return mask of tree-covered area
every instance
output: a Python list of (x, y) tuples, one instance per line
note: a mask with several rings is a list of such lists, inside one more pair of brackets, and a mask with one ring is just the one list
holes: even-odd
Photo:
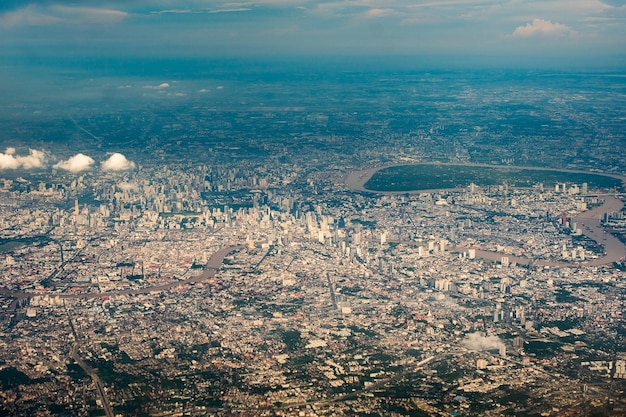
[(377, 171), (364, 185), (366, 189), (374, 191), (405, 191), (460, 188), (466, 187), (473, 183), (479, 186), (491, 186), (505, 183), (513, 187), (530, 187), (542, 183), (546, 186), (553, 186), (557, 183), (567, 183), (581, 185), (586, 182), (590, 189), (598, 188), (605, 189), (620, 187), (621, 181), (615, 178), (597, 174), (511, 167), (501, 167), (437, 164), (419, 164), (417, 165), (405, 165), (388, 167)]

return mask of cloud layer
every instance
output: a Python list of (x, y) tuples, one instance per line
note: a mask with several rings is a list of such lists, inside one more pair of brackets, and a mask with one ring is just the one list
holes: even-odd
[(29, 155), (25, 156), (16, 155), (16, 149), (12, 147), (8, 147), (4, 153), (0, 153), (0, 170), (11, 169), (16, 169), (20, 168), (27, 169), (39, 168), (43, 167), (46, 159), (46, 154), (42, 151), (31, 149), (30, 148)]
[[(381, 3), (368, 0), (255, 0), (243, 2), (195, 0), (31, 0), (27, 1), (7, 0), (0, 8), (0, 35), (4, 47), (14, 51), (28, 50), (45, 55), (92, 53), (141, 57), (186, 57), (282, 54), (349, 54), (353, 55), (392, 54), (447, 54), (454, 57), (483, 55), (536, 56), (552, 57), (555, 53), (578, 56), (579, 60), (589, 62), (588, 51), (616, 56), (626, 50), (626, 0), (553, 0), (547, 1), (525, 0), (508, 1), (486, 0), (389, 0)], [(551, 38), (550, 42), (534, 43), (537, 37)], [(167, 82), (151, 88), (167, 90)], [(576, 34), (576, 42), (567, 41)]]
[(128, 13), (123, 11), (105, 8), (58, 4), (39, 4), (29, 3), (26, 6), (0, 14), (0, 27), (11, 28), (11, 27), (28, 26), (72, 25), (105, 25), (117, 23), (127, 17)]

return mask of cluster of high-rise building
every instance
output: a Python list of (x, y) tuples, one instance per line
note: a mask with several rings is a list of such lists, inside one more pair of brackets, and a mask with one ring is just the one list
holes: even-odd
[[(4, 386), (0, 401), (6, 411), (23, 415), (39, 408), (87, 415), (106, 400), (120, 414), (171, 412), (210, 415), (234, 408), (257, 414), (312, 415), (350, 415), (360, 410), (382, 410), (388, 403), (407, 413), (437, 409), (462, 415), (546, 412), (556, 407), (588, 412), (607, 399), (619, 411), (624, 358), (614, 356), (624, 342), (618, 337), (623, 309), (624, 273), (612, 264), (602, 265), (603, 251), (573, 223), (588, 207), (602, 206), (606, 197), (569, 192), (573, 184), (558, 190), (470, 186), (466, 191), (378, 195), (347, 190), (339, 176), (331, 189), (321, 185), (315, 176), (303, 182), (293, 173), (288, 182), (272, 169), (248, 178), (246, 170), (200, 167), (190, 171), (156, 167), (120, 175), (82, 176), (67, 184), (23, 186), (5, 180), (3, 190), (3, 243), (2, 264), (3, 372), (20, 376)], [(71, 348), (99, 374), (107, 399), (101, 398), (90, 375), (70, 358)], [(225, 247), (233, 247), (217, 270), (208, 266), (214, 253)], [(615, 229), (623, 218), (622, 209), (608, 213)], [(504, 401), (512, 391), (527, 398), (523, 403)], [(25, 209), (36, 201), (37, 211)]]

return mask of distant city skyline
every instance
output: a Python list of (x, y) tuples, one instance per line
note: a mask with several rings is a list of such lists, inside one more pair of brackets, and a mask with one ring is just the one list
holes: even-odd
[(0, 50), (5, 57), (38, 58), (52, 56), (132, 57), (301, 56), (372, 56), (385, 55), (414, 56), (437, 60), (443, 65), (455, 64), (514, 67), (548, 67), (552, 68), (591, 67), (624, 68), (626, 61), (626, 2), (621, 0), (587, 1), (492, 1), (488, 0), (410, 1), (397, 0), (381, 2), (367, 1), (264, 0), (251, 2), (144, 0), (125, 2), (114, 0), (89, 0), (75, 1), (55, 0), (11, 1), (0, 4)]

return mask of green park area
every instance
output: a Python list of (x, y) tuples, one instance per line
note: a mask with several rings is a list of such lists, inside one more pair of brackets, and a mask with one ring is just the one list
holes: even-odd
[(464, 188), (473, 183), (480, 187), (506, 184), (511, 187), (532, 187), (542, 183), (545, 187), (553, 187), (557, 183), (576, 184), (581, 185), (587, 182), (589, 190), (598, 189), (613, 189), (621, 187), (622, 183), (619, 179), (599, 174), (513, 167), (479, 166), (443, 164), (418, 164), (387, 167), (378, 171), (364, 184), (364, 188), (371, 191), (394, 192), (402, 192), (426, 190)]

